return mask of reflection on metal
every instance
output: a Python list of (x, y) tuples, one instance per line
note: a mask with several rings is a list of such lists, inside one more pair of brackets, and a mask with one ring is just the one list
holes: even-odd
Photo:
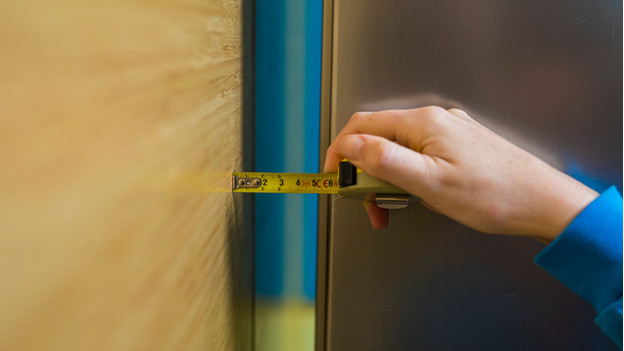
[(473, 107), (464, 105), (459, 101), (438, 94), (430, 93), (419, 93), (409, 95), (395, 96), (388, 98), (373, 99), (362, 104), (361, 110), (368, 111), (377, 111), (385, 109), (384, 106), (406, 106), (415, 107), (433, 105), (447, 106), (464, 110), (470, 111), (470, 116), (481, 124), (503, 136), (508, 140), (543, 160), (551, 166), (560, 170), (565, 170), (564, 160), (557, 156), (554, 150), (547, 147), (541, 140), (533, 138), (529, 135), (524, 134), (521, 130), (515, 128), (499, 118), (491, 118), (483, 114), (478, 110)]
[[(480, 122), (580, 180), (589, 180), (599, 190), (610, 184), (622, 185), (622, 1), (602, 0), (459, 1), (339, 0), (326, 1), (321, 136), (328, 128), (334, 137), (353, 113), (363, 110), (410, 108), (432, 104), (463, 109)], [(371, 229), (362, 205), (347, 201), (331, 201), (319, 210), (319, 268), (316, 345), (318, 350), (371, 349), (477, 350), (492, 349), (546, 350), (559, 349), (616, 349), (593, 322), (595, 310), (531, 262), (533, 258), (544, 246), (530, 239), (479, 234), (416, 204), (390, 214), (390, 227), (380, 232)], [(320, 146), (323, 153), (330, 141), (326, 137)]]
[(409, 203), (409, 195), (403, 195), (381, 194), (377, 194), (375, 198), (376, 205), (381, 208), (388, 209), (401, 209), (406, 207)]

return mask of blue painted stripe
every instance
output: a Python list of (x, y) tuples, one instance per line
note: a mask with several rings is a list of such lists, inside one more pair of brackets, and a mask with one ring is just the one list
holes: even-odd
[[(288, 0), (260, 1), (256, 1), (255, 39), (255, 170), (271, 172), (317, 172), (319, 160), (320, 88), (321, 69), (322, 1)], [(257, 296), (276, 299), (287, 297), (314, 299), (316, 281), (317, 195), (281, 194), (262, 194), (255, 196), (256, 215), (255, 220), (255, 279)]]
[[(283, 171), (283, 154), (273, 152), (284, 148), (284, 79), (283, 75), (285, 43), (284, 1), (257, 1), (255, 17), (255, 93), (255, 166), (257, 170), (272, 172)], [(281, 295), (283, 288), (283, 277), (284, 253), (283, 232), (277, 227), (284, 212), (284, 194), (263, 194), (255, 197), (255, 289), (258, 296), (274, 297)]]

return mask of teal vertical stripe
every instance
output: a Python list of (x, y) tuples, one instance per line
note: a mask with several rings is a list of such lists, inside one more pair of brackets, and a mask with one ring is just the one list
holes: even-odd
[[(285, 4), (284, 0), (266, 1), (258, 0), (256, 4), (255, 19), (255, 93), (255, 169), (270, 172), (280, 172), (284, 170), (284, 154), (277, 151), (285, 149), (284, 140), (284, 100)], [(283, 292), (284, 241), (281, 223), (284, 211), (284, 194), (263, 194), (255, 197), (255, 285), (256, 295), (260, 297), (279, 297)]]
[[(321, 68), (322, 1), (286, 0), (256, 0), (255, 17), (255, 170), (270, 172), (317, 172), (319, 160), (320, 87)], [(257, 297), (278, 299), (283, 298), (314, 299), (316, 281), (317, 195), (281, 194), (255, 194), (255, 284)]]

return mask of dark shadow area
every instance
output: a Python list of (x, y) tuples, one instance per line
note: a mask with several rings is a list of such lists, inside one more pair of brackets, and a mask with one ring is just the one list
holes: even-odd
[[(233, 318), (231, 327), (234, 332), (234, 350), (252, 350), (254, 346), (254, 277), (253, 273), (254, 251), (254, 223), (253, 196), (249, 194), (233, 194), (233, 215), (228, 220), (228, 253), (230, 270), (232, 311)], [(242, 0), (243, 63), (242, 70), (243, 74), (242, 87), (242, 128), (241, 132), (242, 146), (242, 169), (253, 169), (254, 161), (254, 111), (253, 78), (254, 44), (254, 16), (255, 0)]]

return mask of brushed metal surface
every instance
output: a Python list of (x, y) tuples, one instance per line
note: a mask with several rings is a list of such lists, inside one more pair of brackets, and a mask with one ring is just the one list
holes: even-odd
[[(322, 350), (326, 349), (326, 318), (327, 298), (328, 248), (328, 238), (329, 222), (331, 217), (329, 204), (330, 196), (319, 194), (318, 203), (317, 248), (315, 318), (315, 350)], [(330, 117), (331, 105), (331, 77), (333, 10), (333, 0), (323, 0), (322, 54), (321, 71), (321, 87), (319, 145), (319, 171), (323, 171), (325, 151), (331, 140), (331, 121)]]
[[(538, 1), (420, 1), (334, 0), (331, 87), (330, 105), (331, 133), (333, 137), (355, 111), (414, 107), (432, 104), (463, 108), (480, 122), (531, 151), (559, 169), (603, 184), (622, 184), (622, 1)], [(446, 350), (451, 349), (474, 350), (563, 350), (616, 349), (593, 322), (596, 311), (531, 261), (544, 245), (525, 238), (490, 236), (474, 232), (418, 205), (392, 212), (390, 226), (384, 231), (372, 231), (362, 205), (348, 200), (330, 200), (325, 305), (318, 308), (326, 311), (323, 341), (316, 349), (341, 350)]]

